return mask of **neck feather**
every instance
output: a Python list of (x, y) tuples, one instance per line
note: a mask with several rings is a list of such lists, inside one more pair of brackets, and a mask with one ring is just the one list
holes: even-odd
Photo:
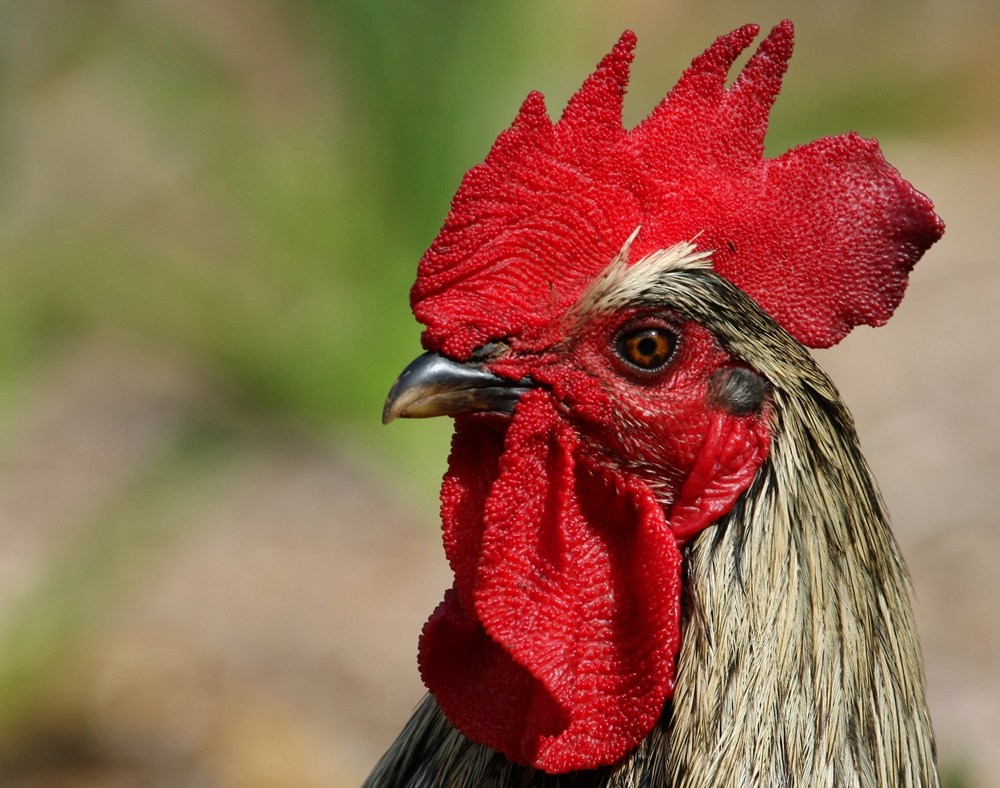
[(812, 364), (807, 377), (787, 378), (790, 387), (774, 389), (772, 455), (747, 493), (718, 527), (705, 531), (691, 547), (686, 564), (686, 616), (670, 732), (670, 772), (676, 786), (938, 786), (933, 738), (924, 698), (922, 669), (910, 604), (906, 574), (875, 483), (860, 451), (851, 417), (827, 377)]

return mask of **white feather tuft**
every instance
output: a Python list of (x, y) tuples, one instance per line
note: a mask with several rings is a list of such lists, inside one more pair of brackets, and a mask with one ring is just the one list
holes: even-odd
[(596, 315), (614, 312), (626, 305), (641, 299), (643, 295), (656, 290), (656, 286), (664, 274), (682, 270), (710, 270), (712, 250), (698, 251), (694, 241), (682, 241), (668, 248), (655, 251), (629, 266), (628, 261), (630, 248), (642, 227), (637, 227), (604, 271), (590, 284), (567, 314), (566, 319), (573, 326), (578, 326)]

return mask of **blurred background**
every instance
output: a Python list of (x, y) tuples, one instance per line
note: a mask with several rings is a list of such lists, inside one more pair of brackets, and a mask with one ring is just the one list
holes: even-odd
[(640, 36), (625, 121), (639, 122), (714, 37), (750, 20), (768, 28), (787, 15), (797, 23), (797, 53), (772, 118), (767, 152), (853, 129), (879, 138), (889, 160), (933, 198), (950, 229), (916, 269), (903, 307), (883, 330), (859, 329), (840, 346), (817, 354), (856, 414), (865, 450), (884, 488), (914, 583), (942, 768), (949, 788), (1000, 786), (1000, 351), (1000, 87), (1000, 5), (993, 0), (843, 0), (839, 3), (717, 0), (507, 0), (34, 0), (0, 3), (0, 786), (302, 788), (358, 785), (422, 696), (414, 657), (419, 628), (450, 581), (437, 537), (436, 496), (451, 427), (446, 421), (378, 424), (383, 399), (396, 374), (420, 349), (407, 298), (416, 262), (436, 233), (463, 172), (480, 161), (530, 89), (541, 89), (554, 115), (627, 26)]

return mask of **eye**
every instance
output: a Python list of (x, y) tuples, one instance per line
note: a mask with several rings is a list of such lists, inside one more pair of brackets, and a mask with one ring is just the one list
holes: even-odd
[(656, 326), (647, 326), (626, 331), (617, 338), (615, 350), (620, 359), (640, 372), (653, 373), (662, 369), (669, 362), (676, 345), (676, 336), (664, 328)]

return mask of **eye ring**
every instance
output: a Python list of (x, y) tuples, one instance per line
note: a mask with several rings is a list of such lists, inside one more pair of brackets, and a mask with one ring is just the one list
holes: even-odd
[(663, 326), (659, 320), (654, 323), (644, 322), (637, 325), (633, 324), (617, 334), (614, 340), (614, 352), (624, 371), (635, 377), (645, 378), (656, 376), (668, 365), (675, 352), (678, 341), (676, 333)]

